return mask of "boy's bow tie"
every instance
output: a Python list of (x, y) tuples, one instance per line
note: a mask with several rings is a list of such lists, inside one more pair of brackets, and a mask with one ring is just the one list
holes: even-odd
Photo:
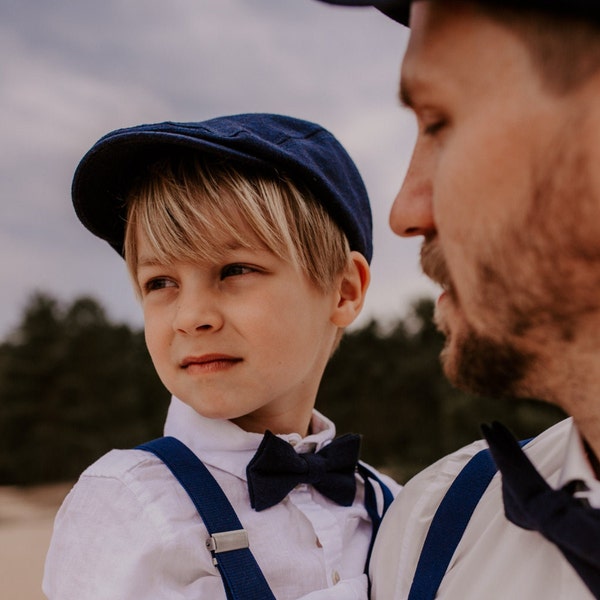
[(505, 511), (507, 518), (515, 524), (525, 529), (536, 530), (557, 546), (596, 598), (600, 598), (600, 510), (586, 507), (566, 489), (553, 490), (546, 482), (527, 457), (511, 433), (499, 423), (493, 423), (491, 427), (481, 426), (495, 462), (502, 475), (502, 486)]
[(356, 434), (347, 434), (336, 439), (316, 453), (298, 454), (289, 443), (267, 431), (256, 453), (246, 468), (251, 505), (255, 510), (260, 511), (279, 503), (298, 483), (312, 484), (320, 493), (343, 506), (349, 506), (353, 503), (356, 490), (355, 471), (359, 456), (360, 436)]

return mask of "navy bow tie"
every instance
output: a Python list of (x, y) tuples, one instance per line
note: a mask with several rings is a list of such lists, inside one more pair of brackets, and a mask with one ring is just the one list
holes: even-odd
[(256, 453), (246, 468), (251, 505), (255, 510), (260, 511), (279, 503), (299, 483), (311, 484), (323, 495), (343, 506), (349, 506), (353, 503), (356, 491), (355, 471), (359, 456), (360, 436), (355, 434), (347, 434), (336, 439), (316, 453), (298, 454), (289, 443), (267, 431)]
[(596, 598), (600, 598), (600, 510), (590, 508), (585, 506), (566, 489), (555, 490), (550, 487), (529, 460), (511, 433), (499, 423), (493, 423), (491, 427), (482, 426), (483, 433), (488, 442), (493, 458), (502, 476), (503, 497), (506, 517), (513, 523), (525, 529), (538, 531), (558, 547)]

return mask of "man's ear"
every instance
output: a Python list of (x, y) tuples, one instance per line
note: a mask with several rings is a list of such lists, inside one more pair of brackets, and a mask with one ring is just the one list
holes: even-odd
[(363, 306), (366, 294), (370, 281), (370, 268), (368, 263), (364, 256), (358, 252), (352, 251), (349, 256), (347, 264), (344, 270), (339, 277), (337, 287), (337, 303), (333, 311), (331, 318), (331, 322), (339, 328), (344, 328), (350, 325), (358, 316)]

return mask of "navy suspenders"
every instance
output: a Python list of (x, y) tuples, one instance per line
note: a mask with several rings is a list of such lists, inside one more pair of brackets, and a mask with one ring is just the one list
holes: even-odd
[[(368, 569), (371, 555), (378, 530), (384, 515), (394, 499), (393, 495), (389, 488), (382, 482), (376, 474), (362, 463), (359, 462), (357, 469), (364, 482), (364, 504), (372, 524), (372, 534), (366, 561), (365, 566), (365, 573), (368, 573)], [(382, 494), (382, 507), (379, 512), (376, 493), (373, 483), (378, 485)]]
[[(495, 474), (497, 469), (489, 451), (486, 447), (473, 456), (457, 476), (443, 498), (431, 522), (415, 572), (408, 600), (433, 600), (436, 594), (457, 546), (479, 501)], [(530, 440), (519, 442), (523, 446)]]
[(172, 437), (162, 437), (136, 447), (153, 453), (164, 462), (191, 498), (208, 531), (209, 535), (206, 545), (213, 557), (213, 561), (220, 572), (228, 600), (276, 600), (249, 548), (248, 537), (232, 507), (221, 488), (205, 466), (185, 444)]
[[(248, 537), (233, 508), (219, 485), (205, 466), (187, 446), (174, 437), (162, 437), (136, 447), (152, 453), (164, 462), (191, 498), (208, 531), (209, 535), (206, 545), (213, 557), (214, 564), (220, 571), (228, 600), (276, 600), (249, 548)], [(393, 499), (392, 491), (368, 468), (359, 462), (358, 471), (365, 483), (365, 507), (372, 521), (373, 530), (365, 568), (366, 572), (376, 534), (383, 516)], [(377, 497), (373, 483), (380, 485), (382, 511), (378, 510)]]

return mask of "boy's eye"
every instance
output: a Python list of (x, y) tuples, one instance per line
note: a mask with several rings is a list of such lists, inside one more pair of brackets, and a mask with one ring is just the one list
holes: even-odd
[(224, 267), (221, 271), (221, 279), (224, 279), (228, 277), (232, 277), (239, 276), (254, 272), (257, 270), (246, 265), (240, 264), (232, 264)]
[(150, 280), (143, 284), (143, 289), (145, 293), (151, 292), (169, 287), (172, 287), (176, 284), (171, 280), (164, 277), (157, 277)]

